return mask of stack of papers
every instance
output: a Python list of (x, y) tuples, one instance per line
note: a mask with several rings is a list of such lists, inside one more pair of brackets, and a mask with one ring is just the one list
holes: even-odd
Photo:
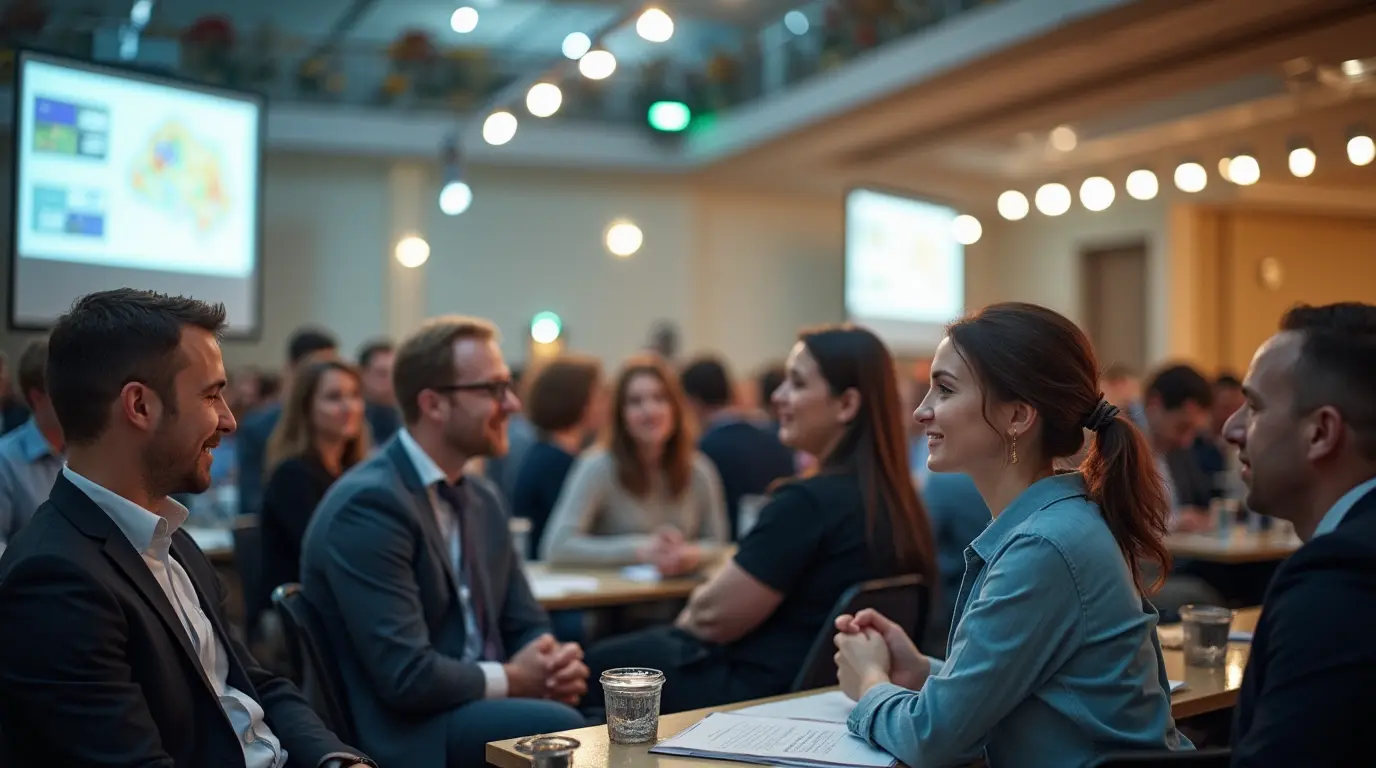
[(736, 713), (714, 713), (683, 732), (662, 742), (649, 751), (656, 754), (803, 768), (833, 768), (837, 766), (857, 766), (861, 768), (891, 768), (897, 764), (894, 757), (849, 734), (846, 724), (758, 716)]
[(657, 568), (654, 565), (642, 564), (624, 567), (620, 574), (622, 578), (628, 581), (639, 583), (657, 583), (663, 578)]
[(736, 710), (736, 714), (820, 722), (845, 723), (857, 704), (839, 690), (814, 695), (788, 699)]
[(549, 574), (543, 574), (530, 577), (530, 587), (536, 599), (549, 599), (562, 597), (570, 594), (594, 592), (598, 589), (600, 583), (596, 577), (575, 575)]

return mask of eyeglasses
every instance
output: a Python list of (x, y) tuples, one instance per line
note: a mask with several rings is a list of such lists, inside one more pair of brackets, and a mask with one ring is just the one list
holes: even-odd
[(445, 385), (429, 387), (433, 391), (444, 393), (470, 391), (478, 391), (485, 392), (495, 401), (502, 402), (513, 389), (513, 382), (509, 380), (496, 380), (494, 381)]

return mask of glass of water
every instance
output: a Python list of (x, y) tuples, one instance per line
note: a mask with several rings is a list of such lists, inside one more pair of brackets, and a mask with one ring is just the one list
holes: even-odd
[(1183, 651), (1188, 665), (1203, 667), (1216, 667), (1224, 665), (1228, 647), (1228, 641), (1233, 614), (1231, 610), (1222, 607), (1187, 605), (1180, 609), (1183, 631)]
[(666, 678), (661, 671), (643, 668), (621, 668), (606, 671), (600, 676), (604, 693), (609, 737), (612, 744), (643, 744), (654, 740), (657, 736), (662, 691)]

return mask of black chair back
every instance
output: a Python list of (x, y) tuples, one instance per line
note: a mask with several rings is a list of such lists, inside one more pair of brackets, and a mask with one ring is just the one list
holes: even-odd
[(920, 576), (916, 574), (866, 582), (851, 587), (840, 598), (827, 622), (821, 629), (792, 687), (793, 692), (836, 686), (838, 682), (834, 654), (835, 618), (845, 614), (854, 614), (865, 609), (874, 609), (901, 626), (911, 638), (919, 638), (927, 620), (930, 600), (929, 590)]
[(301, 675), (302, 689), (308, 701), (327, 726), (345, 743), (354, 743), (354, 730), (344, 694), (344, 684), (337, 665), (327, 644), (323, 622), (315, 608), (309, 603), (297, 582), (277, 586), (272, 595), (272, 601), (280, 617), (293, 666)]
[(251, 646), (259, 640), (258, 623), (262, 613), (269, 607), (263, 603), (268, 589), (263, 585), (262, 540), (260, 523), (258, 514), (240, 515), (234, 521), (232, 530), (233, 544), (233, 563), (241, 586), (244, 610), (242, 628), (246, 644)]
[(1230, 761), (1230, 750), (1226, 748), (1213, 748), (1189, 751), (1169, 751), (1165, 750), (1145, 751), (1126, 751), (1109, 754), (1098, 763), (1095, 768), (1228, 768)]

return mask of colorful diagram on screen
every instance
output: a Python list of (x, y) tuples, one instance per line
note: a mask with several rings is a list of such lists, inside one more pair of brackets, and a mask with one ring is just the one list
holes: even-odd
[(212, 230), (223, 220), (230, 209), (231, 203), (224, 190), (222, 165), (219, 156), (195, 137), (185, 125), (174, 119), (166, 122), (154, 132), (136, 160), (129, 183), (137, 196), (175, 217), (188, 217), (197, 231), (204, 233)]

